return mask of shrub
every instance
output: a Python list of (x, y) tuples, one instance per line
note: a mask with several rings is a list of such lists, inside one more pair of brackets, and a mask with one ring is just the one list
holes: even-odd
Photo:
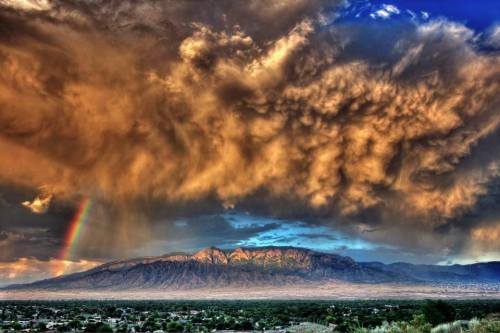
[(478, 323), (474, 322), (472, 326), (469, 327), (469, 332), (472, 333), (496, 333), (500, 332), (500, 320), (482, 320)]
[(456, 321), (452, 323), (441, 324), (435, 327), (431, 330), (431, 333), (461, 333), (462, 331), (462, 325), (460, 321)]

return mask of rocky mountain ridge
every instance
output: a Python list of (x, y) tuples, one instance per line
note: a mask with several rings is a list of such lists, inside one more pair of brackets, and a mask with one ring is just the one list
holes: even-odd
[[(477, 282), (500, 283), (500, 263), (487, 263), (476, 268), (465, 266), (414, 265), (403, 263), (386, 265), (378, 262), (366, 263), (359, 263), (348, 257), (301, 248), (287, 247), (240, 248), (226, 250), (210, 247), (193, 254), (176, 253), (155, 257), (147, 257), (110, 262), (87, 271), (21, 285), (12, 285), (6, 289), (113, 289), (117, 290), (138, 289), (182, 289), (205, 288), (230, 288), (260, 286), (276, 286), (300, 284), (315, 284), (341, 280), (359, 283), (417, 283), (440, 282)], [(477, 276), (478, 272), (483, 272), (485, 277)]]

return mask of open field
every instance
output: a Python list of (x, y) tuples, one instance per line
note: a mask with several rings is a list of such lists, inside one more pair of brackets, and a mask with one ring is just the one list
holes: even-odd
[(72, 299), (93, 300), (119, 299), (142, 300), (156, 299), (160, 300), (199, 299), (246, 299), (250, 300), (269, 299), (338, 299), (342, 300), (357, 299), (500, 299), (500, 284), (455, 285), (451, 284), (443, 285), (377, 284), (359, 284), (339, 282), (320, 285), (301, 285), (280, 287), (241, 288), (174, 290), (129, 290), (125, 291), (105, 290), (67, 290), (61, 291), (39, 290), (0, 291), (0, 299), (7, 300), (68, 300)]

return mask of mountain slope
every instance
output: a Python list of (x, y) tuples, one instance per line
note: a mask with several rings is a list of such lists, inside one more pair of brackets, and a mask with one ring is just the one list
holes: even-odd
[(423, 281), (444, 282), (458, 282), (469, 283), (473, 282), (482, 283), (500, 283), (500, 262), (492, 262), (478, 263), (467, 265), (452, 265), (448, 266), (434, 265), (415, 265), (407, 263), (401, 263), (385, 264), (377, 262), (370, 262), (368, 263), (359, 263), (365, 267), (374, 268), (389, 272), (396, 272), (406, 274)]
[(350, 258), (331, 254), (321, 253), (305, 249), (286, 247), (242, 248), (226, 251), (211, 246), (192, 255), (184, 254), (177, 254), (110, 262), (87, 271), (22, 285), (12, 285), (7, 289), (57, 289), (92, 288), (118, 289), (145, 288), (178, 289), (209, 287), (216, 288), (251, 286), (272, 286), (311, 283), (329, 280), (344, 280), (371, 283), (412, 281), (410, 277), (394, 272), (387, 272), (377, 268), (363, 267)]
[(256, 270), (248, 270), (230, 266), (216, 265), (189, 260), (176, 262), (164, 261), (157, 261), (145, 264), (141, 263), (124, 269), (101, 269), (36, 282), (31, 284), (14, 287), (14, 289), (34, 288), (47, 289), (114, 289), (118, 290), (133, 289), (177, 289), (235, 287), (241, 287), (259, 285), (281, 285), (305, 282), (299, 277), (268, 273)]
[(22, 285), (12, 285), (6, 289), (111, 289), (116, 290), (139, 289), (181, 289), (204, 288), (225, 288), (263, 286), (275, 286), (322, 283), (335, 280), (364, 283), (469, 282), (477, 282), (500, 283), (500, 262), (459, 266), (415, 265), (404, 263), (398, 263), (387, 265), (377, 262), (359, 263), (348, 257), (318, 252), (307, 249), (288, 247), (240, 248), (232, 250), (222, 250), (211, 246), (192, 255), (179, 253), (155, 257), (148, 257), (110, 262), (87, 271)]

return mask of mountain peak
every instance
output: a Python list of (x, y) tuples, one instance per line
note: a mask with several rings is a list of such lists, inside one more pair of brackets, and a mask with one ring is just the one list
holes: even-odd
[(228, 264), (228, 260), (227, 256), (224, 251), (218, 248), (211, 246), (213, 247), (208, 247), (196, 253), (192, 256), (193, 259), (197, 261), (210, 263), (215, 264)]

